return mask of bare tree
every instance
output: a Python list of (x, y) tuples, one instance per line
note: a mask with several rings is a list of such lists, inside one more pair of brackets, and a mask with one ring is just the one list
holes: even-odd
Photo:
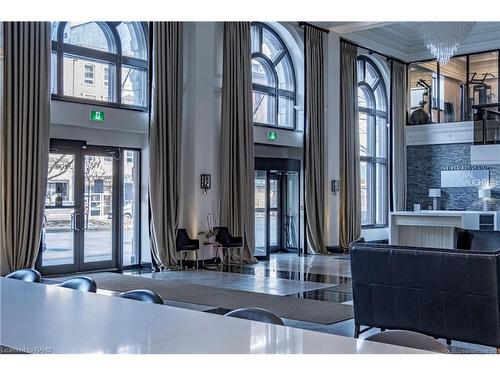
[(74, 155), (69, 155), (63, 154), (57, 156), (57, 159), (53, 161), (54, 162), (49, 161), (49, 165), (48, 174), (47, 180), (49, 181), (58, 177), (64, 174), (69, 171), (74, 172)]

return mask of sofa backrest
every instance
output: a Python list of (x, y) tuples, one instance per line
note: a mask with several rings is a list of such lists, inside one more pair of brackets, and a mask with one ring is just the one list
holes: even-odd
[(434, 336), (500, 347), (499, 297), (500, 251), (465, 251), (446, 249), (421, 248), (363, 243), (352, 243), (350, 250), (355, 320), (356, 324), (385, 328), (412, 330)]
[(500, 249), (500, 231), (478, 230), (470, 230), (458, 228), (454, 228), (454, 247), (457, 249), (473, 250), (477, 250), (492, 251)]

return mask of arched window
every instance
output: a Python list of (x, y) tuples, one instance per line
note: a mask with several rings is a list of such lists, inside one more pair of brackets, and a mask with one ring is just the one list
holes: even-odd
[(113, 103), (121, 106), (147, 108), (148, 68), (147, 56), (148, 58), (147, 28), (143, 23), (137, 22), (55, 22), (52, 26), (52, 93), (55, 97), (66, 98), (76, 98), (80, 101), (95, 101)]
[(358, 104), (361, 174), (362, 225), (366, 227), (373, 226), (387, 226), (388, 199), (388, 174), (387, 170), (388, 138), (388, 108), (386, 87), (381, 72), (371, 59), (365, 56), (358, 56)]
[(253, 111), (254, 124), (259, 125), (280, 127), (294, 130), (296, 126), (295, 120), (296, 90), (295, 72), (290, 54), (280, 36), (268, 25), (254, 21), (251, 26), (252, 54)]

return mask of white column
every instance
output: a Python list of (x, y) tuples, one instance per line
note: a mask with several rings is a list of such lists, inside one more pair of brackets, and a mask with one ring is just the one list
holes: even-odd
[(326, 226), (325, 238), (327, 246), (338, 246), (339, 195), (334, 195), (330, 190), (330, 184), (332, 179), (339, 179), (339, 118), (340, 100), (339, 96), (340, 92), (340, 39), (338, 34), (331, 32), (326, 35), (325, 54), (325, 67), (326, 111), (325, 117), (326, 125), (325, 149), (326, 155), (326, 180), (325, 194), (326, 216), (325, 220)]

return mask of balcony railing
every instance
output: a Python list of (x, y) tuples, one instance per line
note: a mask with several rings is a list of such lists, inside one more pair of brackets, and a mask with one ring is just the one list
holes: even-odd
[(476, 105), (472, 106), (474, 113), (474, 144), (500, 144), (500, 103), (490, 103), (486, 104)]

